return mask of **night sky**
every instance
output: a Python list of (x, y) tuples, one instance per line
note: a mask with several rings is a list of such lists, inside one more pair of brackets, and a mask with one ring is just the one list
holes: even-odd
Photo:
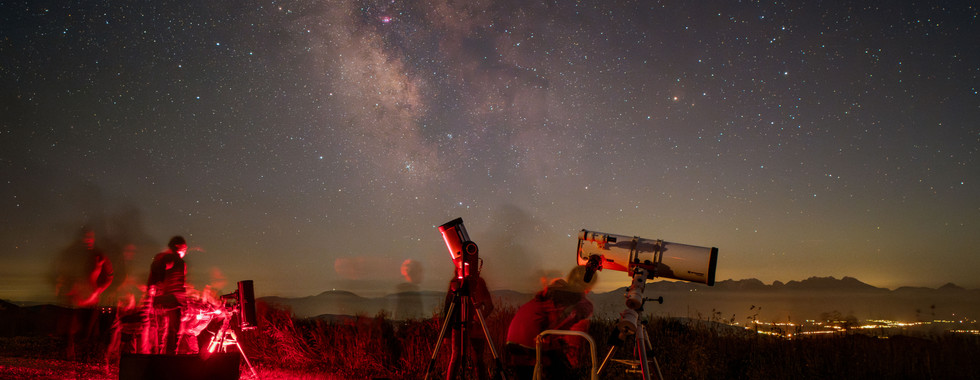
[[(187, 237), (190, 283), (232, 291), (235, 281), (253, 279), (257, 295), (306, 296), (337, 288), (372, 297), (395, 291), (403, 261), (412, 260), (424, 267), (423, 289), (443, 290), (453, 268), (437, 226), (461, 216), (484, 261), (484, 276), (491, 288), (533, 291), (543, 276), (560, 276), (574, 265), (577, 233), (582, 229), (719, 248), (717, 279), (801, 280), (813, 276), (851, 276), (879, 287), (958, 285), (977, 289), (980, 262), (980, 12), (973, 2), (680, 1), (162, 1), (0, 1), (0, 299), (46, 299), (52, 295), (52, 269), (81, 226), (92, 225), (116, 266), (117, 286), (126, 276), (144, 283), (151, 258), (175, 234)], [(625, 272), (603, 271), (599, 291), (629, 285)], [(116, 247), (134, 243), (136, 256), (128, 260)]]

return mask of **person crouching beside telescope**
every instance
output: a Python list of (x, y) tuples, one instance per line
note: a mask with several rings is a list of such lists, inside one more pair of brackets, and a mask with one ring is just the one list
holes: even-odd
[[(572, 269), (566, 279), (555, 279), (550, 284), (517, 310), (508, 328), (506, 349), (509, 355), (509, 364), (518, 380), (532, 379), (536, 360), (535, 339), (543, 330), (570, 330), (587, 332), (593, 312), (593, 305), (586, 295), (597, 281), (596, 274), (587, 283), (584, 279), (587, 267), (580, 265)], [(562, 336), (560, 337), (549, 337), (543, 355), (542, 364), (550, 378), (561, 379), (574, 377), (574, 369), (581, 366), (582, 338), (577, 336)]]

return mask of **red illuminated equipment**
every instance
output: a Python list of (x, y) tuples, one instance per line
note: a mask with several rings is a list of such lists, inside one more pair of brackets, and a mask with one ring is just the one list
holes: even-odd
[[(474, 306), (471, 294), (479, 280), (481, 264), (478, 246), (470, 240), (463, 222), (462, 218), (457, 218), (438, 227), (446, 244), (455, 267), (455, 286), (451, 287), (451, 302), (448, 307), (431, 357), (427, 367), (424, 379), (429, 379), (438, 357), (438, 353), (454, 313), (459, 315), (459, 336), (464, 337), (470, 336), (467, 332), (471, 320), (470, 311), (474, 311), (486, 338), (487, 343), (498, 368), (503, 368), (502, 364), (481, 311)], [(453, 347), (454, 352), (460, 353), (459, 360), (455, 364), (457, 374), (462, 374), (466, 378), (468, 354), (467, 345), (470, 339), (458, 339), (457, 346)], [(472, 360), (480, 360), (483, 358), (475, 358)], [(502, 372), (500, 380), (504, 380)]]
[(250, 330), (257, 327), (256, 309), (255, 305), (253, 280), (245, 280), (237, 283), (238, 288), (235, 292), (227, 294), (221, 296), (222, 299), (228, 301), (227, 307), (234, 313), (237, 313), (239, 317), (239, 330)]
[(469, 276), (477, 271), (480, 263), (477, 245), (470, 240), (463, 222), (462, 218), (457, 218), (440, 226), (439, 230), (443, 237), (455, 266), (456, 270), (457, 278), (462, 279)]
[[(239, 329), (243, 331), (255, 329), (257, 325), (256, 312), (252, 279), (238, 282), (238, 289), (233, 293), (222, 295), (221, 299), (226, 300), (226, 308), (231, 316), (238, 316)], [(228, 352), (228, 347), (235, 346), (248, 366), (254, 377), (258, 377), (256, 372), (244, 352), (241, 348), (238, 337), (230, 323), (232, 318), (224, 318), (221, 328), (212, 339), (202, 357), (206, 358), (218, 352)]]
[(238, 291), (236, 292), (238, 299), (241, 314), (240, 327), (243, 330), (248, 330), (255, 329), (257, 326), (256, 308), (254, 296), (253, 284), (252, 280), (238, 281)]

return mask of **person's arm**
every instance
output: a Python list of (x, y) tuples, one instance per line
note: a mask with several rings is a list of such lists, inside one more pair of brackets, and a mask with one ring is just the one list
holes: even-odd
[[(96, 264), (94, 269), (91, 274), (90, 281), (96, 293), (101, 293), (107, 289), (112, 283), (114, 276), (113, 266), (110, 260), (103, 255), (98, 255), (96, 258)], [(98, 281), (100, 278), (104, 278), (103, 282)]]
[(568, 330), (573, 325), (581, 319), (579, 316), (574, 313), (574, 311), (564, 310), (560, 315), (560, 319), (554, 325), (551, 329), (564, 330)]
[(554, 327), (555, 329), (568, 330), (581, 321), (591, 318), (593, 311), (593, 306), (591, 302), (586, 299), (584, 296), (576, 303), (562, 310), (559, 315), (559, 320)]
[(147, 295), (151, 297), (155, 296), (157, 292), (157, 286), (163, 279), (163, 275), (162, 264), (161, 260), (157, 257), (155, 257), (151, 264), (150, 272), (148, 277), (147, 284)]

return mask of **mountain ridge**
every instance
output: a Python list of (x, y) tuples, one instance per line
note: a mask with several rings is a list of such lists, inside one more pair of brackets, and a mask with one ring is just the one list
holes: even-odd
[[(653, 304), (645, 309), (651, 313), (694, 317), (725, 312), (734, 319), (743, 314), (777, 320), (800, 318), (811, 319), (830, 311), (860, 315), (869, 319), (919, 319), (949, 315), (980, 315), (980, 289), (969, 290), (950, 283), (937, 288), (919, 287), (901, 287), (894, 290), (872, 286), (853, 277), (846, 276), (841, 278), (815, 276), (803, 280), (766, 284), (757, 279), (728, 280), (718, 281), (711, 287), (696, 283), (672, 281), (654, 281), (646, 284), (644, 296), (648, 298), (664, 296), (664, 305)], [(445, 300), (446, 292), (436, 291), (401, 292), (378, 297), (362, 297), (350, 291), (332, 290), (313, 296), (295, 298), (277, 297), (260, 297), (260, 301), (289, 308), (298, 317), (315, 317), (321, 315), (374, 315), (383, 312), (392, 319), (426, 318), (441, 313)], [(626, 286), (608, 292), (588, 294), (595, 307), (595, 316), (615, 318), (624, 309)], [(531, 298), (534, 294), (504, 289), (490, 291), (496, 303), (518, 307)], [(932, 315), (924, 315), (922, 310), (928, 310)]]

